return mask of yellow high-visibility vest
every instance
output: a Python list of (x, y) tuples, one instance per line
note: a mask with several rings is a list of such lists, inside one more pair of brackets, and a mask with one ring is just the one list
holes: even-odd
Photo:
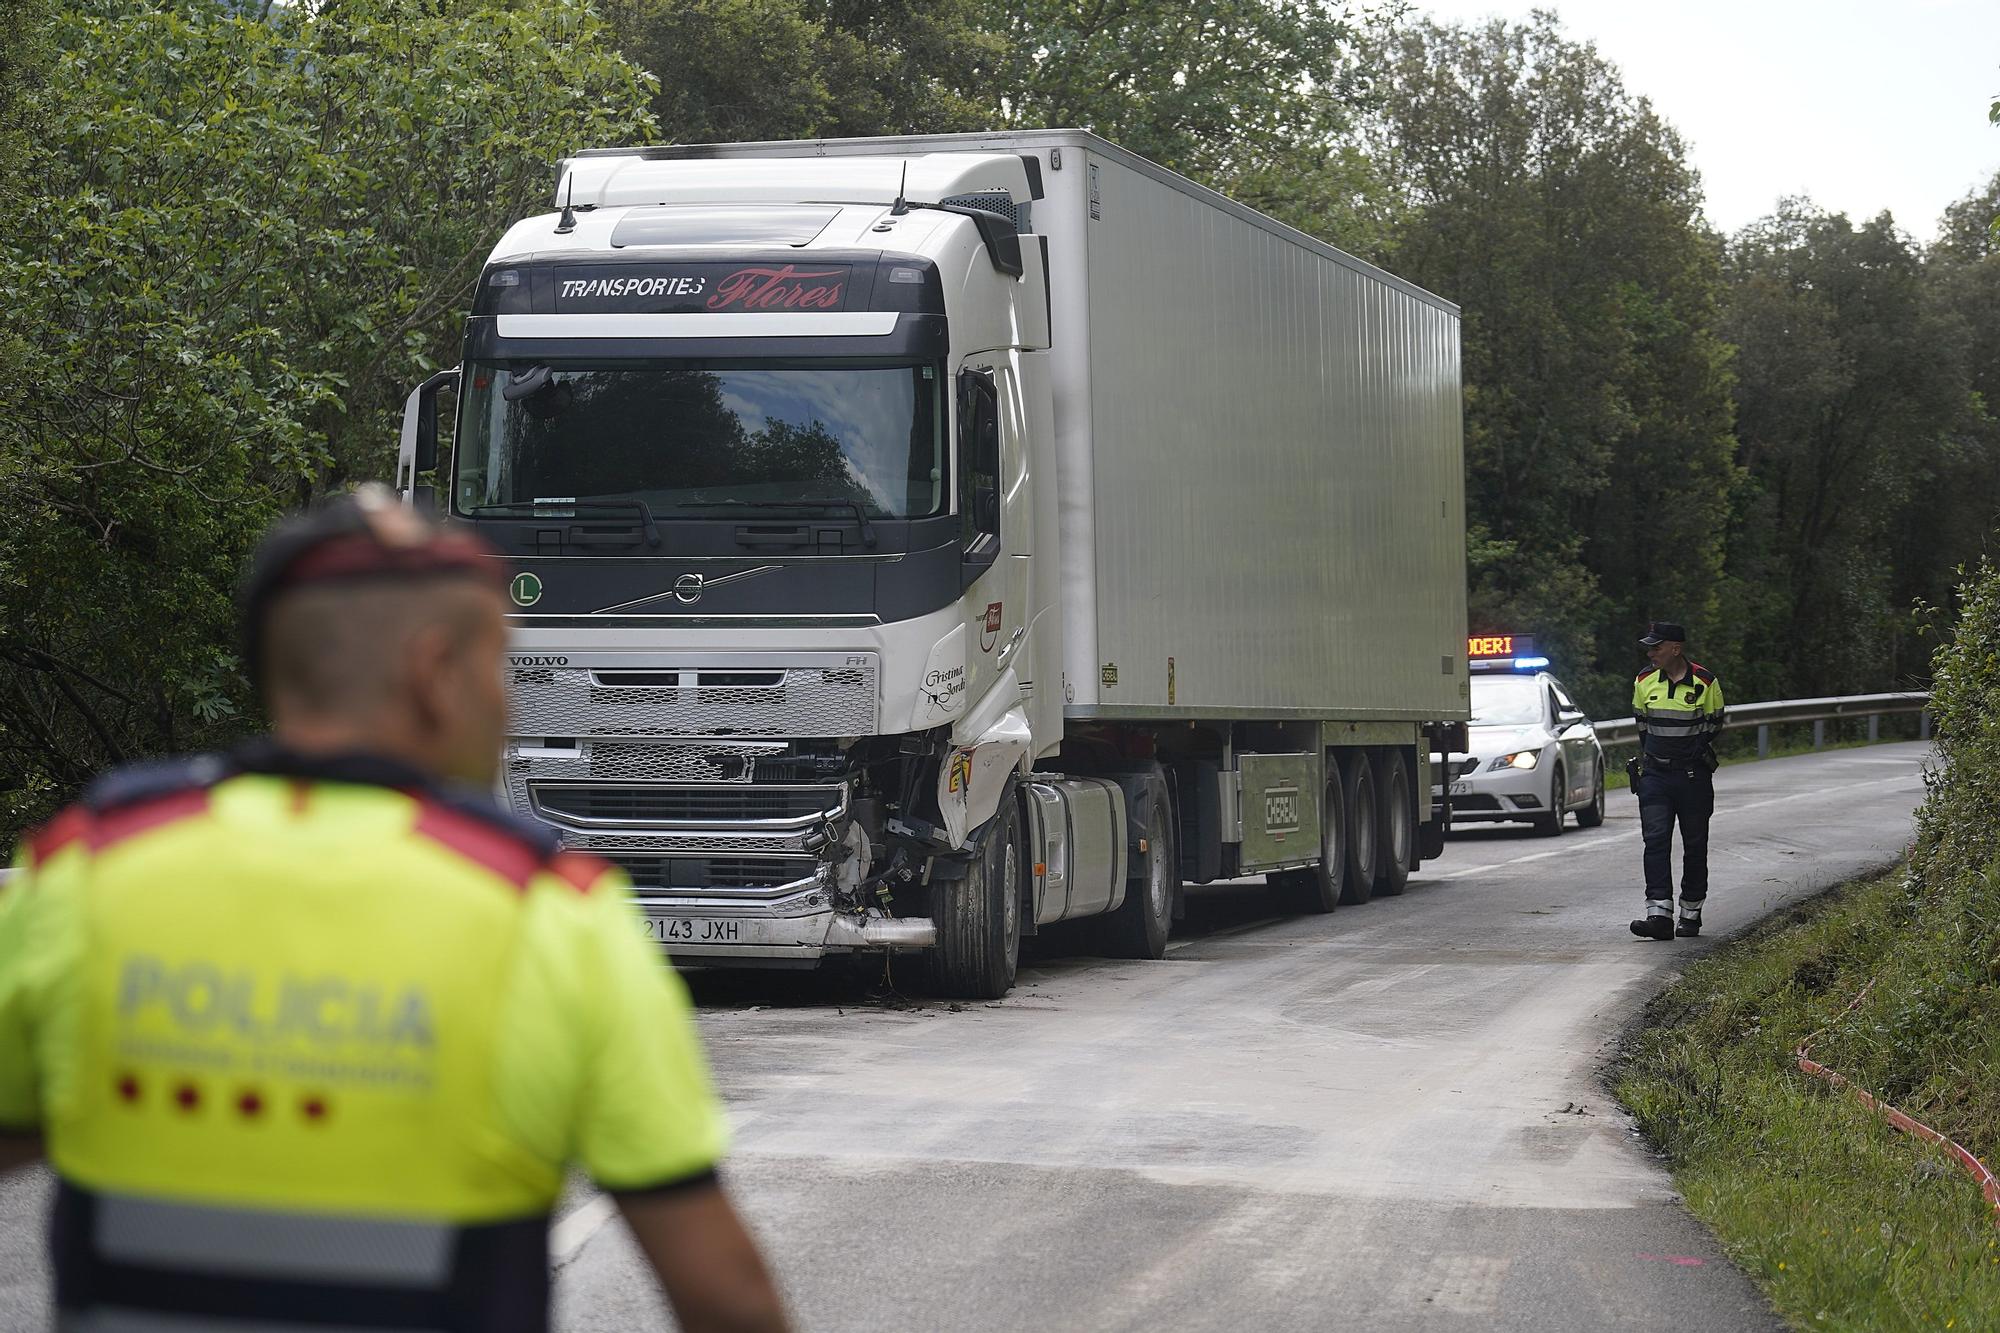
[(1671, 763), (1690, 762), (1720, 734), (1726, 714), (1721, 683), (1710, 670), (1690, 662), (1688, 674), (1678, 682), (1671, 681), (1656, 667), (1640, 674), (1635, 681), (1632, 707), (1645, 753)]
[(19, 874), (0, 894), (0, 1127), (40, 1133), (61, 1184), (54, 1257), (117, 1288), (117, 1304), (150, 1308), (125, 1287), (164, 1270), (281, 1323), (290, 1300), (338, 1289), (355, 1326), (442, 1327), (473, 1263), (518, 1300), (546, 1299), (546, 1220), (572, 1162), (609, 1190), (662, 1189), (710, 1179), (726, 1137), (682, 983), (643, 936), (622, 873), (483, 803), (452, 796), (382, 759), (310, 761), (264, 744), (233, 760), (199, 760), (113, 779), (23, 845)]

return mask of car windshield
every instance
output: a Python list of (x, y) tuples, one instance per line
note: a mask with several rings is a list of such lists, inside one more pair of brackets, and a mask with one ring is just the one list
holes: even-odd
[(1521, 726), (1537, 724), (1544, 720), (1540, 683), (1535, 677), (1495, 675), (1491, 676), (1474, 676), (1471, 680), (1471, 724), (1475, 726)]
[(455, 512), (586, 499), (643, 501), (653, 512), (823, 502), (860, 505), (873, 517), (906, 518), (940, 514), (946, 505), (938, 368), (932, 365), (821, 366), (618, 366), (560, 363), (474, 363), (466, 376), (452, 501)]

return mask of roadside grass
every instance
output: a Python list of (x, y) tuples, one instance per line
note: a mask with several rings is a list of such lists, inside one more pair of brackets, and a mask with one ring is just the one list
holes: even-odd
[[(1683, 1196), (1787, 1319), (1804, 1329), (2000, 1329), (2000, 1230), (1975, 1181), (1940, 1151), (1898, 1132), (1842, 1091), (1798, 1071), (1794, 1051), (1814, 1031), (1814, 1058), (1962, 1143), (1991, 1166), (2000, 1163), (2000, 879), (1989, 871), (1935, 889), (1902, 870), (1835, 891), (1769, 921), (1693, 967), (1652, 1005), (1614, 1073), (1614, 1086), (1648, 1138), (1669, 1158)], [(1865, 1001), (1849, 1012), (1846, 1006), (1873, 980)]]

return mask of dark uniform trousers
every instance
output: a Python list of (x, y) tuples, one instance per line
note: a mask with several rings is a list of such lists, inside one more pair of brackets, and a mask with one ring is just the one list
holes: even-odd
[(1671, 853), (1674, 825), (1679, 824), (1683, 858), (1681, 897), (1683, 903), (1698, 904), (1706, 898), (1708, 883), (1707, 851), (1709, 822), (1714, 808), (1713, 776), (1699, 767), (1665, 767), (1650, 759), (1639, 778), (1638, 795), (1644, 850), (1645, 895), (1648, 900), (1673, 901)]

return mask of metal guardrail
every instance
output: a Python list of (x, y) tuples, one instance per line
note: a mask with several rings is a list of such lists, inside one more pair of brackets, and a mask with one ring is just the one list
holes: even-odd
[[(1923, 739), (1929, 739), (1928, 692), (1917, 691), (1760, 702), (1727, 706), (1724, 730), (1758, 727), (1758, 752), (1761, 757), (1769, 753), (1769, 730), (1772, 725), (1810, 722), (1814, 724), (1814, 744), (1817, 749), (1823, 744), (1825, 721), (1859, 716), (1869, 718), (1869, 741), (1877, 740), (1879, 718), (1884, 715), (1914, 712), (1924, 713), (1920, 730)], [(1638, 734), (1635, 718), (1630, 717), (1592, 724), (1601, 744), (1608, 745), (1637, 742)]]

